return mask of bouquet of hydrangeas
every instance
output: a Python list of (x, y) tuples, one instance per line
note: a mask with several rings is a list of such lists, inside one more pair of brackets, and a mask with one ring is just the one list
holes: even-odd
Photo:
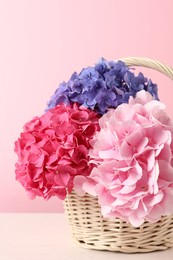
[(20, 137), (15, 143), (15, 151), (19, 157), (16, 166), (16, 178), (24, 187), (32, 199), (38, 196), (48, 199), (54, 196), (65, 199), (67, 194), (73, 191), (82, 196), (87, 193), (97, 197), (103, 217), (117, 217), (130, 223), (136, 227), (141, 225), (144, 221), (155, 222), (159, 220), (161, 216), (172, 214), (173, 210), (170, 206), (173, 202), (173, 122), (166, 113), (164, 104), (159, 101), (156, 84), (144, 77), (141, 72), (137, 76), (121, 61), (113, 62), (102, 59), (93, 67), (84, 68), (80, 73), (74, 73), (67, 83), (62, 82), (51, 98), (43, 115), (35, 117), (30, 121), (26, 123)]

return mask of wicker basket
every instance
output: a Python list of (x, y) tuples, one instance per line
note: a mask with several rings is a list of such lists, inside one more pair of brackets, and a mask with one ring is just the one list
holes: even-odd
[[(64, 202), (64, 206), (67, 217), (72, 230), (73, 237), (76, 243), (82, 247), (92, 249), (113, 251), (117, 251), (126, 253), (149, 252), (159, 250), (164, 250), (170, 247), (173, 247), (173, 215), (162, 217), (157, 223), (153, 223), (146, 222), (139, 227), (137, 229), (118, 218), (114, 219), (104, 219), (101, 214), (100, 207), (97, 198), (87, 194), (84, 196), (79, 196), (74, 192), (73, 192), (67, 196)], [(122, 60), (129, 66), (142, 66), (155, 69), (166, 75), (173, 80), (173, 71), (170, 67), (166, 66), (159, 62), (144, 58), (126, 58)]]

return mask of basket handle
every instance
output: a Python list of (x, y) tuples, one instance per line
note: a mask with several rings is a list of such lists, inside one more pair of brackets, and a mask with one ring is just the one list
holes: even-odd
[(126, 58), (118, 59), (121, 60), (126, 63), (127, 66), (141, 66), (154, 69), (164, 74), (169, 77), (169, 78), (173, 80), (173, 68), (172, 68), (169, 66), (165, 65), (162, 63), (156, 60), (148, 59), (150, 58), (133, 57), (130, 57)]

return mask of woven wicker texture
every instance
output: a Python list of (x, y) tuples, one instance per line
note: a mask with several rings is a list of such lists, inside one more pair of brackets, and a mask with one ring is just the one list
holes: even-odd
[[(137, 229), (118, 218), (114, 219), (104, 219), (101, 214), (100, 207), (97, 198), (87, 194), (84, 196), (79, 196), (74, 192), (73, 192), (67, 196), (64, 202), (64, 206), (67, 217), (72, 230), (72, 234), (75, 242), (82, 247), (92, 249), (113, 251), (117, 251), (126, 253), (149, 252), (159, 250), (164, 250), (170, 247), (173, 247), (173, 215), (163, 217), (156, 223), (152, 223), (146, 222)], [(169, 67), (159, 62), (144, 58), (123, 58), (122, 60), (129, 66), (143, 66), (157, 70), (168, 76), (169, 78), (173, 79), (173, 70)]]
[(100, 207), (98, 204), (97, 198), (89, 195), (88, 194), (82, 197), (78, 196), (74, 192), (68, 195), (64, 203), (65, 211), (70, 225), (72, 230), (72, 234), (75, 242), (82, 247), (92, 249), (113, 251), (117, 251), (126, 253), (145, 252), (149, 252), (159, 250), (164, 250), (168, 248), (173, 246), (173, 216), (162, 217), (161, 220), (156, 223), (152, 223), (146, 222), (138, 228), (136, 228), (117, 218), (113, 220), (103, 218), (100, 212)]

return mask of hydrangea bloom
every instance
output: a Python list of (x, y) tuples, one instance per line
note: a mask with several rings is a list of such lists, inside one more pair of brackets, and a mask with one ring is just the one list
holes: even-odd
[(18, 155), (18, 161), (16, 164), (16, 178), (25, 188), (32, 199), (36, 196), (41, 196), (47, 199), (55, 195), (64, 200), (67, 191), (72, 192), (74, 176), (80, 174), (87, 176), (90, 172), (93, 166), (88, 164), (89, 157), (88, 150), (90, 147), (89, 141), (93, 136), (96, 130), (98, 130), (98, 115), (94, 112), (83, 107), (79, 107), (75, 103), (72, 108), (64, 105), (59, 105), (53, 109), (50, 110), (40, 117), (36, 117), (32, 120), (25, 124), (24, 129), (15, 145), (15, 150)]
[(118, 217), (130, 223), (134, 226), (139, 226), (146, 220), (152, 222), (158, 221), (162, 215), (168, 215), (173, 213), (173, 207), (171, 207), (173, 200), (173, 143), (172, 139), (173, 133), (173, 123), (165, 111), (165, 107), (161, 102), (154, 100), (150, 94), (143, 90), (138, 92), (136, 98), (130, 97), (129, 104), (122, 104), (116, 110), (111, 110), (101, 118), (99, 122), (101, 130), (97, 132), (91, 142), (92, 148), (90, 151), (91, 161), (95, 165), (89, 177), (80, 176), (75, 178), (75, 188), (77, 193), (82, 195), (86, 192), (98, 197), (99, 204), (101, 205), (101, 210), (104, 217)]
[(82, 70), (79, 74), (75, 73), (71, 76), (70, 80), (66, 83), (64, 82), (60, 84), (60, 85), (53, 95), (48, 103), (47, 110), (54, 107), (58, 104), (64, 103), (68, 105), (73, 102), (77, 102), (92, 110), (96, 111), (97, 113), (102, 114), (106, 113), (109, 108), (115, 108), (119, 105), (123, 103), (127, 103), (130, 96), (135, 97), (136, 93), (141, 90), (145, 90), (149, 92), (154, 98), (154, 99), (158, 100), (157, 85), (152, 83), (152, 81), (144, 77), (142, 73), (137, 76), (133, 73), (130, 70), (125, 64), (124, 62), (120, 61), (116, 62), (112, 61), (109, 62), (102, 58), (94, 67), (89, 67)]

